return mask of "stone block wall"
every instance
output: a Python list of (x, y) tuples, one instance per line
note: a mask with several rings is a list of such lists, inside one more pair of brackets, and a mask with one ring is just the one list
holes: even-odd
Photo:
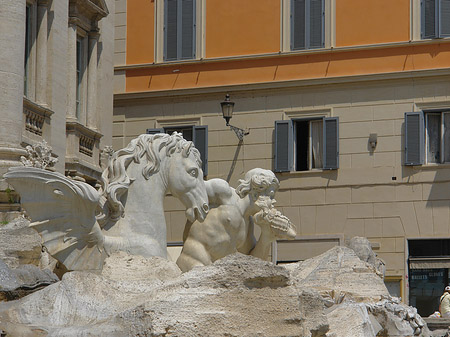
[[(351, 237), (366, 236), (372, 242), (377, 254), (386, 261), (387, 275), (405, 280), (407, 255), (406, 240), (412, 238), (447, 238), (450, 233), (449, 201), (450, 197), (450, 172), (447, 165), (404, 166), (404, 114), (429, 106), (442, 107), (450, 105), (450, 84), (448, 76), (435, 76), (431, 78), (384, 80), (357, 83), (304, 86), (280, 90), (270, 89), (245, 91), (237, 89), (230, 92), (236, 108), (230, 124), (251, 130), (241, 145), (222, 117), (219, 104), (226, 92), (166, 96), (162, 93), (140, 101), (117, 102), (114, 112), (113, 143), (116, 149), (125, 146), (133, 137), (166, 123), (198, 120), (199, 125), (208, 125), (208, 179), (217, 178), (227, 179), (234, 188), (247, 170), (256, 167), (274, 169), (274, 121), (283, 119), (306, 116), (312, 113), (323, 112), (339, 119), (340, 166), (338, 170), (319, 170), (276, 174), (282, 184), (277, 195), (277, 207), (296, 224), (299, 237), (315, 239), (326, 235)], [(167, 197), (165, 205), (168, 228), (168, 241), (181, 241), (185, 220), (181, 203), (172, 197)], [(369, 148), (368, 139), (371, 133), (378, 134), (378, 142), (374, 152)], [(298, 244), (294, 249), (301, 249)]]

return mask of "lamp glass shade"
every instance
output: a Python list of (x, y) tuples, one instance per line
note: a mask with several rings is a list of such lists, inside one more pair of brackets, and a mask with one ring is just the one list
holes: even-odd
[(231, 118), (232, 116), (234, 106), (234, 102), (228, 101), (223, 101), (225, 102), (221, 102), (222, 113), (224, 118)]

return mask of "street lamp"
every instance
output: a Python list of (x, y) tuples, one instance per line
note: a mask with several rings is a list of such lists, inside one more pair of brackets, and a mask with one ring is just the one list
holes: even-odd
[(220, 103), (222, 111), (223, 117), (226, 121), (226, 126), (228, 126), (233, 130), (240, 141), (243, 141), (244, 136), (249, 134), (249, 130), (244, 130), (240, 128), (233, 126), (229, 124), (230, 119), (232, 118), (233, 110), (235, 103), (230, 100), (230, 95), (226, 93), (225, 100)]

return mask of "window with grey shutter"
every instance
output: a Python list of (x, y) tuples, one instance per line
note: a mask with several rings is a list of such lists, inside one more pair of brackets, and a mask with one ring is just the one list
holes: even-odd
[(208, 172), (208, 126), (204, 125), (206, 126), (194, 126), (194, 134), (193, 141), (195, 145), (195, 146), (199, 151), (201, 155), (202, 163), (202, 168), (204, 176), (207, 176)]
[(195, 58), (195, 32), (196, 28), (195, 19), (195, 10), (196, 0), (165, 0), (164, 15), (164, 61), (190, 59)]
[(439, 0), (421, 0), (421, 34), (423, 39), (429, 38), (433, 38), (437, 37), (437, 21), (436, 23), (437, 1)]
[(281, 121), (275, 121), (275, 172), (286, 172), (291, 171), (293, 162), (293, 124), (291, 120), (285, 120)]
[(150, 128), (146, 130), (146, 133), (149, 134), (153, 135), (154, 134), (160, 133), (164, 133), (164, 129), (162, 128)]
[(291, 0), (291, 49), (296, 50), (318, 48), (324, 47), (324, 0)]
[(440, 25), (440, 37), (450, 37), (450, 0), (440, 0), (440, 21), (439, 19)]
[(450, 37), (450, 0), (421, 0), (421, 37), (424, 39), (431, 38), (435, 38)]
[(338, 117), (330, 117), (328, 118), (324, 118), (323, 123), (324, 132), (323, 133), (324, 140), (323, 153), (324, 162), (323, 169), (338, 169), (339, 165), (339, 121)]
[(422, 165), (424, 160), (424, 118), (422, 112), (410, 112), (405, 114), (405, 165)]

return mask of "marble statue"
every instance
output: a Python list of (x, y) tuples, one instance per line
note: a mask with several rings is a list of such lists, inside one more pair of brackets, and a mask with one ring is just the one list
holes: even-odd
[(51, 255), (66, 266), (67, 270), (101, 270), (106, 256), (116, 251), (124, 251), (133, 255), (166, 257), (166, 226), (163, 207), (164, 196), (168, 190), (187, 207), (186, 216), (191, 222), (204, 220), (209, 210), (208, 198), (201, 168), (200, 154), (191, 141), (186, 141), (178, 132), (171, 135), (164, 134), (142, 135), (131, 141), (127, 147), (114, 153), (102, 175), (102, 187), (99, 192), (88, 184), (70, 179), (60, 174), (33, 167), (12, 167), (5, 176), (6, 180), (20, 193), (22, 204), (33, 221), (31, 225), (43, 237), (43, 244)]
[(53, 156), (52, 151), (52, 147), (48, 145), (46, 141), (44, 140), (32, 146), (26, 146), (27, 155), (20, 158), (23, 165), (29, 167), (35, 167), (45, 169), (53, 167), (59, 160)]
[[(176, 262), (182, 271), (187, 271), (196, 266), (209, 265), (218, 259), (236, 252), (253, 255), (266, 260), (269, 253), (271, 242), (278, 238), (294, 238), (296, 234), (294, 227), (290, 221), (273, 207), (275, 194), (279, 187), (279, 182), (272, 171), (258, 168), (248, 171), (236, 190), (225, 181), (221, 179), (212, 179), (205, 182), (209, 202), (211, 209), (206, 218), (203, 222), (195, 221), (186, 223), (184, 235), (184, 245), (180, 256)], [(261, 227), (261, 235), (257, 244), (254, 235), (254, 222)]]

